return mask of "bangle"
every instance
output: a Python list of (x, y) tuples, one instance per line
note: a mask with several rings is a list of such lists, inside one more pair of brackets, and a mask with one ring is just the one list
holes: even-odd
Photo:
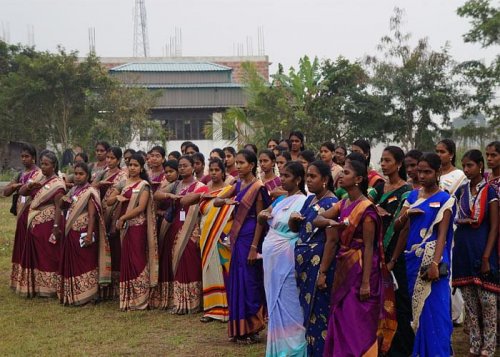
[(482, 260), (485, 261), (489, 261), (489, 257), (485, 256), (482, 256)]
[(438, 263), (433, 260), (431, 263), (438, 267), (439, 265), (439, 263)]
[(397, 259), (393, 258), (391, 258), (389, 262), (392, 263), (394, 263), (394, 265), (397, 261)]
[(257, 246), (253, 244), (252, 243), (251, 247), (257, 249)]

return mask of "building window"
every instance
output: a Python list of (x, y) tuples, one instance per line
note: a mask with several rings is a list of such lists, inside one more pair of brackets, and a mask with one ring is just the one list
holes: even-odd
[(164, 120), (164, 124), (168, 131), (170, 140), (205, 140), (204, 127), (206, 124), (211, 122), (211, 117), (205, 118), (176, 119), (168, 119)]

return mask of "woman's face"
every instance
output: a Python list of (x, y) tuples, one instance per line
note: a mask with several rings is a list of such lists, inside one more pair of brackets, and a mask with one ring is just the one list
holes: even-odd
[(129, 177), (131, 178), (135, 178), (139, 177), (140, 174), (142, 169), (140, 163), (136, 160), (134, 159), (130, 159), (127, 166), (128, 168)]
[(471, 180), (481, 175), (482, 167), (483, 169), (482, 164), (479, 164), (472, 160), (471, 161), (468, 157), (462, 159), (462, 165), (463, 171), (466, 176), (469, 180)]
[(352, 145), (351, 148), (351, 152), (355, 152), (361, 154), (366, 158), (368, 158), (368, 155), (365, 153), (364, 152), (361, 147), (360, 147), (356, 145)]
[(296, 152), (297, 152), (301, 151), (302, 143), (301, 139), (294, 135), (291, 135), (289, 139), (291, 142), (291, 151)]
[(95, 151), (96, 159), (101, 162), (106, 160), (106, 154), (107, 152), (104, 146), (102, 145), (98, 145), (95, 147)]
[(327, 178), (323, 178), (320, 173), (316, 166), (312, 165), (311, 164), (308, 168), (306, 176), (306, 182), (309, 192), (316, 194), (321, 193), (326, 185)]
[(44, 156), (41, 159), (40, 164), (40, 168), (44, 176), (49, 177), (53, 175), (55, 170), (54, 164), (50, 160), (50, 159)]
[(415, 158), (411, 157), (406, 157), (404, 161), (405, 166), (408, 177), (410, 177), (411, 178), (413, 182), (418, 182), (417, 167), (418, 162)]
[(157, 168), (161, 166), (163, 164), (164, 158), (160, 153), (156, 151), (152, 151), (149, 155), (149, 157), (148, 164), (150, 168)]
[(448, 150), (446, 146), (442, 143), (438, 143), (436, 146), (435, 150), (436, 154), (440, 157), (441, 163), (442, 165), (446, 165), (452, 162), (453, 156)]
[(203, 175), (205, 166), (204, 162), (200, 161), (199, 159), (195, 159), (194, 162), (194, 167), (193, 167), (197, 175)]
[(391, 152), (387, 151), (383, 151), (380, 163), (381, 165), (381, 169), (383, 173), (385, 176), (389, 176), (398, 171), (399, 169), (398, 164), (395, 159)]
[(278, 147), (278, 143), (276, 141), (272, 140), (270, 140), (267, 145), (267, 147), (269, 150), (273, 150), (277, 145)]
[(323, 146), (320, 149), (320, 157), (322, 161), (330, 165), (334, 157), (334, 152), (330, 151), (327, 147)]
[(253, 164), (248, 162), (243, 154), (238, 154), (236, 157), (236, 168), (238, 171), (240, 179), (241, 178), (245, 177), (249, 174), (251, 174), (254, 166)]
[(222, 159), (219, 154), (218, 152), (214, 151), (210, 153), (210, 159), (217, 158)]
[(297, 161), (299, 162), (303, 165), (305, 173), (306, 172), (307, 172), (308, 167), (309, 163), (306, 159), (299, 155)]
[(343, 166), (345, 162), (346, 153), (345, 152), (343, 148), (337, 148), (335, 151), (335, 157), (336, 161), (338, 164)]
[(83, 185), (87, 183), (89, 178), (87, 173), (80, 167), (76, 167), (74, 170), (74, 174), (73, 179), (75, 184), (78, 185)]
[(126, 166), (128, 166), (129, 161), (132, 156), (132, 153), (128, 152), (126, 153), (125, 153), (123, 157), (124, 157), (124, 161)]
[(338, 182), (339, 186), (345, 189), (351, 188), (357, 184), (361, 183), (362, 179), (362, 178), (356, 175), (356, 173), (351, 165), (349, 161), (347, 162), (346, 162), (344, 167), (342, 171), (340, 172)]
[(282, 156), (278, 156), (277, 160), (276, 161), (278, 169), (279, 172), (281, 173), (284, 167), (287, 162), (286, 158)]
[(486, 148), (486, 158), (488, 167), (492, 170), (496, 169), (496, 168), (500, 167), (500, 153), (496, 152), (495, 146), (490, 146)]
[(279, 145), (280, 146), (284, 148), (285, 148), (286, 151), (290, 151), (290, 147), (287, 141), (284, 140), (280, 142)]
[(216, 184), (220, 183), (224, 180), (223, 179), (224, 172), (222, 171), (217, 163), (211, 163), (209, 167), (209, 172), (212, 182)]
[(291, 172), (286, 168), (284, 168), (280, 175), (281, 183), (282, 188), (288, 192), (289, 193), (295, 192), (298, 188), (299, 182), (300, 182), (300, 178), (295, 177), (292, 172)]
[(421, 186), (426, 187), (432, 187), (438, 184), (438, 175), (439, 173), (434, 170), (426, 161), (420, 161), (417, 166), (418, 180)]
[(116, 157), (112, 151), (109, 151), (106, 156), (106, 163), (109, 169), (113, 169), (119, 166), (119, 161)]
[(175, 182), (178, 178), (178, 172), (174, 169), (172, 167), (166, 166), (164, 170), (166, 179), (170, 183)]
[(225, 157), (226, 167), (231, 167), (235, 165), (235, 158), (230, 151), (225, 151)]
[(184, 158), (184, 159), (179, 160), (178, 168), (179, 172), (179, 175), (184, 179), (192, 178), (190, 177), (193, 175), (194, 171), (193, 167), (190, 161)]
[(274, 166), (274, 161), (266, 154), (261, 154), (259, 157), (259, 164), (261, 168), (262, 172), (266, 173), (271, 172)]
[(35, 161), (31, 154), (26, 151), (22, 151), (21, 154), (21, 159), (23, 166), (25, 166), (27, 168), (31, 167), (31, 165), (33, 165)]

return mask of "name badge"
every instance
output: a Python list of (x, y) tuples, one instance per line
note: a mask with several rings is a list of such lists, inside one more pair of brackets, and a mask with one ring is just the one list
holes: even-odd
[(431, 202), (429, 205), (429, 207), (434, 208), (440, 208), (440, 202)]
[(393, 203), (391, 202), (397, 201), (397, 197), (396, 196), (392, 196), (394, 197), (390, 197), (388, 200), (388, 203)]
[(21, 202), (22, 204), (26, 203), (26, 196), (21, 196)]
[(186, 217), (186, 212), (183, 210), (181, 210), (179, 216), (180, 214), (180, 221), (183, 222), (185, 221)]
[(139, 193), (140, 191), (140, 189), (133, 189), (132, 192), (135, 193)]

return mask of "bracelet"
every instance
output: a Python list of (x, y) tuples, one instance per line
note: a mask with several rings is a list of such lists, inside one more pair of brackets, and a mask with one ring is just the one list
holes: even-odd
[(394, 265), (397, 261), (397, 259), (393, 258), (391, 258), (389, 262), (392, 263), (394, 263)]
[(433, 260), (431, 263), (438, 267), (439, 265), (439, 263), (437, 263)]
[(257, 246), (253, 244), (252, 243), (251, 247), (257, 249)]

